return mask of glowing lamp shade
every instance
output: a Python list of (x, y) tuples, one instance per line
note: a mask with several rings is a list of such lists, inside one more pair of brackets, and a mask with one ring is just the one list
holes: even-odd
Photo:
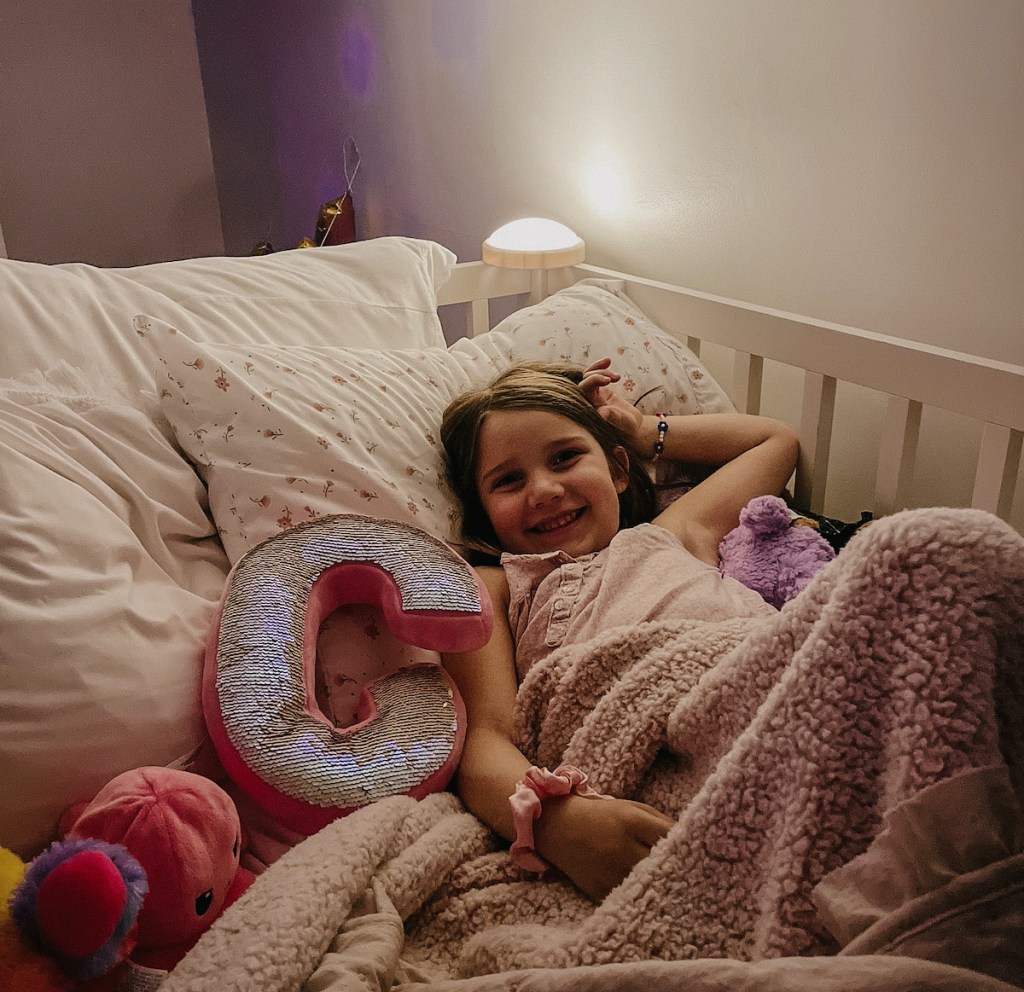
[(581, 263), (585, 257), (585, 243), (569, 227), (550, 219), (531, 217), (513, 221), (499, 228), (483, 242), (481, 258), (485, 263), (499, 267), (525, 269), (553, 269)]

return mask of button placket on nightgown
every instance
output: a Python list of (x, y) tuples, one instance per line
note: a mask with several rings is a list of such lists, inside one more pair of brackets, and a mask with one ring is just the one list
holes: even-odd
[(552, 602), (552, 609), (546, 631), (545, 644), (549, 647), (556, 647), (560, 645), (566, 634), (582, 589), (583, 563), (575, 561), (562, 564), (559, 575), (559, 585)]

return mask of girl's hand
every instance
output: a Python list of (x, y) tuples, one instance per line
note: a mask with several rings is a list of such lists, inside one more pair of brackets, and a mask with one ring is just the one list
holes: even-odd
[(597, 799), (571, 796), (545, 799), (542, 815), (535, 826), (536, 849), (547, 860), (558, 868), (591, 899), (599, 902), (628, 875), (632, 869), (668, 831), (674, 821), (646, 804), (622, 799)]
[(580, 387), (600, 416), (618, 427), (628, 434), (634, 435), (639, 432), (643, 418), (642, 413), (611, 387), (620, 380), (620, 375), (610, 369), (611, 362), (610, 358), (603, 358), (590, 365), (585, 371)]

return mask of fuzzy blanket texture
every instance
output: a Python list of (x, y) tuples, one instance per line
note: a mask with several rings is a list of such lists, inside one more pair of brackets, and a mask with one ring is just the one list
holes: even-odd
[[(1024, 537), (980, 510), (908, 510), (869, 525), (776, 616), (709, 623), (665, 621), (616, 630), (588, 644), (564, 647), (532, 670), (521, 687), (516, 714), (517, 743), (538, 765), (571, 762), (586, 770), (598, 790), (651, 803), (678, 818), (670, 832), (603, 903), (595, 906), (556, 874), (537, 882), (511, 865), (502, 842), (446, 792), (420, 801), (394, 796), (335, 822), (285, 855), (221, 918), (169, 977), (165, 992), (305, 989), (312, 992), (373, 988), (609, 988), (658, 987), (783, 989), (804, 978), (820, 989), (1008, 988), (996, 978), (950, 966), (951, 957), (931, 961), (843, 956), (880, 918), (902, 910), (856, 894), (872, 884), (856, 877), (865, 858), (876, 860), (864, 876), (901, 877), (903, 903), (1004, 858), (1018, 867), (1024, 844), (1018, 805), (1024, 790)], [(923, 830), (894, 834), (916, 806), (930, 800), (937, 829), (961, 782), (971, 782), (972, 816), (958, 823), (950, 870), (923, 871)]]

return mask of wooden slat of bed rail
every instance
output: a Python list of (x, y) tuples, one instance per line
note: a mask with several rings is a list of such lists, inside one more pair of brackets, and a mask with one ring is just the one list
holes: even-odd
[(874, 511), (879, 514), (892, 513), (905, 507), (915, 464), (922, 409), (922, 403), (892, 395), (888, 401), (880, 439), (874, 498)]
[(490, 313), (489, 300), (484, 299), (482, 300), (473, 300), (470, 305), (471, 307), (470, 327), (469, 332), (472, 337), (485, 333), (490, 329)]
[(807, 371), (804, 376), (804, 388), (799, 432), (800, 440), (800, 454), (797, 467), (794, 494), (797, 505), (816, 513), (823, 513), (833, 421), (836, 386), (835, 378)]
[(738, 411), (750, 414), (760, 414), (760, 409), (763, 374), (763, 359), (759, 356), (741, 352), (735, 352), (731, 398)]
[(1004, 518), (1009, 515), (1019, 469), (1023, 432), (996, 425), (987, 422), (983, 431), (971, 503), (972, 507), (986, 510)]

